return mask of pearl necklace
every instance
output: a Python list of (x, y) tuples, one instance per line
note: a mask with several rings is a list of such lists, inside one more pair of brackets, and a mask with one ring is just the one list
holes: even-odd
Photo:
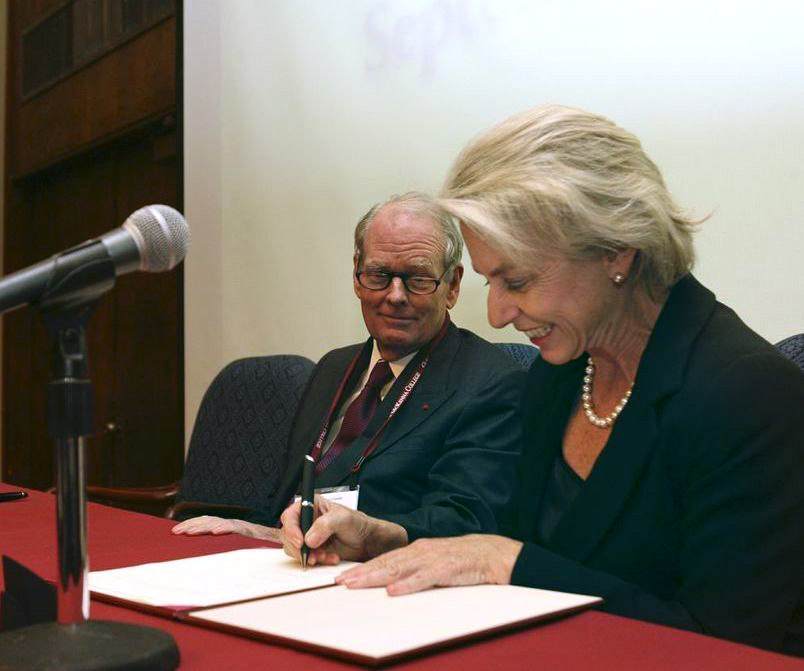
[(609, 415), (602, 417), (598, 416), (595, 412), (592, 403), (592, 398), (593, 380), (595, 372), (595, 366), (592, 358), (590, 355), (585, 371), (585, 375), (583, 379), (582, 394), (582, 406), (587, 419), (595, 426), (605, 429), (611, 426), (626, 405), (632, 393), (633, 383), (630, 386), (624, 396)]

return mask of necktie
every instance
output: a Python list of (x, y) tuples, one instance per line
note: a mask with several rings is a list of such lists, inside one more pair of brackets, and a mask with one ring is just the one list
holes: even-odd
[(354, 399), (345, 412), (340, 431), (325, 455), (321, 457), (316, 465), (316, 475), (322, 473), (366, 428), (380, 402), (380, 390), (393, 378), (393, 374), (387, 361), (380, 359), (375, 365), (370, 374), (367, 382), (360, 394)]

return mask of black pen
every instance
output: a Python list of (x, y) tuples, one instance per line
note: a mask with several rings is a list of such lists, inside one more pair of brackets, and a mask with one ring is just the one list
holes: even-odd
[(314, 502), (314, 480), (315, 460), (309, 455), (305, 455), (305, 460), (303, 464), (303, 469), (301, 489), (301, 501), (300, 526), (303, 538), (303, 542), (300, 551), (301, 561), (303, 569), (307, 569), (309, 549), (304, 542), (304, 537), (309, 530), (313, 522)]
[(28, 496), (27, 492), (23, 491), (8, 491), (4, 492), (0, 492), (0, 502), (17, 500), (24, 498)]

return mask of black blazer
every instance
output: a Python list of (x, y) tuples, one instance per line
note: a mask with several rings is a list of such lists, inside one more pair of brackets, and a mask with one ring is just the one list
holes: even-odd
[(588, 479), (544, 546), (535, 543), (535, 526), (544, 484), (561, 444), (568, 418), (578, 398), (587, 356), (558, 367), (538, 359), (530, 373), (525, 397), (524, 446), (513, 534), (526, 541), (514, 569), (512, 583), (603, 596), (606, 611), (801, 654), (804, 625), (804, 375), (689, 275), (676, 285), (660, 315), (640, 363), (632, 395)]
[[(526, 375), (507, 353), (468, 331), (450, 325), (442, 341), (437, 345), (421, 378), (408, 399), (388, 425), (375, 452), (365, 461), (356, 481), (360, 488), (358, 508), (370, 515), (398, 523), (406, 529), (410, 540), (420, 537), (497, 531), (496, 521), (513, 488), (522, 427), (516, 415)], [(297, 490), (303, 456), (312, 449), (336, 389), (351, 360), (365, 344), (359, 344), (331, 351), (319, 361), (304, 393), (291, 431), (288, 464), (276, 496), (260, 521), (274, 524), (290, 498)], [(413, 373), (414, 359), (389, 391), (363, 435), (338, 457), (317, 480), (316, 486), (346, 485), (355, 481), (349, 470), (386, 417)], [(353, 375), (348, 388), (353, 388), (367, 364), (368, 355)]]

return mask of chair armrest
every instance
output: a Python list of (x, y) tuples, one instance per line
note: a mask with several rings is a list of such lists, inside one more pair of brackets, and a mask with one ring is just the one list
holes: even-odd
[(170, 506), (164, 513), (164, 517), (171, 519), (184, 519), (204, 515), (208, 515), (226, 518), (242, 518), (254, 511), (251, 508), (239, 505), (194, 501), (180, 501)]
[(87, 485), (87, 496), (93, 499), (97, 498), (112, 501), (130, 503), (138, 503), (169, 504), (174, 501), (179, 490), (179, 483), (175, 482), (168, 485), (149, 487), (111, 487), (92, 485)]

